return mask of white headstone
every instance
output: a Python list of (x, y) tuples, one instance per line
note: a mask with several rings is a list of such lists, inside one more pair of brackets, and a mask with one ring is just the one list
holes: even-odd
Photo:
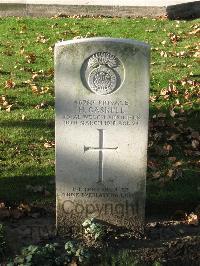
[(55, 47), (55, 76), (56, 98), (56, 179), (57, 201), (57, 222), (58, 232), (65, 234), (69, 232), (78, 230), (86, 218), (97, 218), (112, 224), (129, 228), (135, 231), (140, 231), (143, 225), (145, 209), (145, 194), (148, 126), (149, 74), (149, 55), (150, 49), (148, 45), (134, 40), (105, 38), (90, 38), (57, 43)]

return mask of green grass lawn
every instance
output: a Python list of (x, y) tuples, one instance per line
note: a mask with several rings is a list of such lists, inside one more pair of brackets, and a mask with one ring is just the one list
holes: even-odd
[(150, 105), (150, 123), (148, 158), (147, 195), (147, 211), (153, 210), (157, 211), (157, 207), (162, 206), (162, 210), (181, 208), (191, 209), (200, 203), (200, 182), (198, 166), (199, 144), (200, 139), (198, 132), (200, 123), (199, 112), (198, 90), (200, 77), (198, 59), (199, 61), (198, 43), (200, 20), (182, 21), (173, 21), (158, 19), (112, 19), (108, 18), (90, 19), (54, 18), (50, 19), (10, 18), (0, 18), (0, 152), (0, 201), (12, 203), (21, 201), (36, 202), (55, 202), (55, 190), (53, 182), (55, 174), (54, 147), (54, 113), (53, 48), (55, 43), (62, 40), (84, 37), (105, 36), (120, 38), (130, 38), (149, 43), (152, 47), (151, 62)]

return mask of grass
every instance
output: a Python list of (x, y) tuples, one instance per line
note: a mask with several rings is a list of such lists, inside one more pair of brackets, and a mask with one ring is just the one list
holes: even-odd
[[(79, 19), (65, 18), (39, 19), (25, 18), (1, 18), (0, 23), (0, 104), (1, 108), (0, 115), (0, 200), (10, 203), (24, 201), (32, 202), (55, 201), (53, 180), (54, 176), (54, 94), (53, 71), (53, 47), (56, 42), (77, 37), (83, 37), (106, 36), (118, 38), (131, 38), (149, 43), (152, 48), (151, 64), (150, 107), (149, 162), (154, 164), (148, 170), (147, 199), (147, 206), (171, 205), (172, 209), (182, 204), (185, 209), (185, 201), (188, 208), (192, 208), (200, 202), (200, 182), (198, 168), (198, 139), (190, 136), (199, 129), (199, 103), (197, 98), (198, 80), (199, 76), (198, 69), (198, 27), (200, 20), (182, 21), (172, 21), (161, 19), (112, 19), (108, 18), (94, 19), (83, 18)], [(27, 185), (42, 186), (42, 192), (31, 192), (27, 189)], [(176, 140), (168, 140), (171, 135), (180, 132)], [(178, 93), (169, 90), (169, 84), (177, 89)], [(175, 116), (170, 115), (169, 109), (175, 111)], [(171, 146), (170, 150), (165, 149), (166, 144)], [(163, 89), (167, 90), (166, 95), (162, 93)], [(171, 169), (173, 171), (172, 175), (168, 174)]]

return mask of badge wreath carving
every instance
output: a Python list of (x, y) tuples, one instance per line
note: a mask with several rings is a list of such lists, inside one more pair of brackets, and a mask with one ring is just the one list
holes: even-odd
[(97, 52), (91, 56), (86, 60), (85, 79), (87, 86), (90, 90), (96, 94), (101, 95), (105, 95), (110, 94), (117, 90), (120, 86), (122, 82), (122, 79), (120, 75), (120, 68), (122, 68), (122, 64), (118, 58), (114, 55), (108, 52)]

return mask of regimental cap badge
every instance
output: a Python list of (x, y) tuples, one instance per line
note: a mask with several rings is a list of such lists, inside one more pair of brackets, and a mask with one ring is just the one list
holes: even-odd
[(97, 52), (88, 58), (86, 62), (85, 79), (87, 86), (90, 90), (96, 94), (101, 95), (105, 95), (113, 93), (113, 92), (119, 88), (122, 82), (120, 74), (122, 71), (119, 69), (122, 68), (120, 60), (114, 55), (108, 52)]
[(99, 52), (91, 56), (88, 62), (89, 69), (91, 67), (96, 68), (94, 67), (99, 67), (100, 65), (104, 65), (109, 67), (111, 68), (115, 68), (119, 66), (120, 64), (120, 63), (116, 56), (109, 54), (111, 53), (105, 52)]

